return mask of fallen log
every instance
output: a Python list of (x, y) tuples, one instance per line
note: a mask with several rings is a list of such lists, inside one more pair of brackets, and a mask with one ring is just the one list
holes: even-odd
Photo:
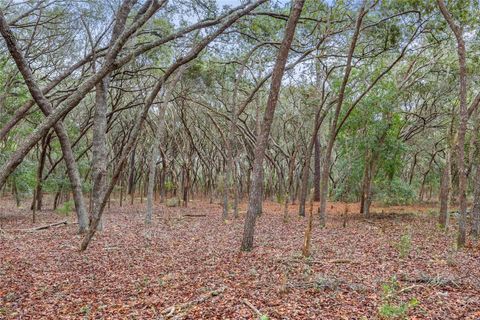
[(417, 283), (440, 287), (447, 286), (461, 287), (460, 286), (458, 282), (463, 279), (467, 277), (468, 277), (468, 275), (463, 277), (457, 278), (446, 278), (438, 276), (432, 276), (423, 274), (417, 277), (409, 277), (405, 275), (401, 275), (399, 279), (401, 281), (409, 283)]
[(65, 221), (62, 221), (45, 225), (40, 226), (32, 228), (22, 229), (15, 229), (12, 231), (27, 232), (31, 232), (48, 229), (49, 228), (61, 225), (66, 225), (68, 224), (67, 220), (63, 220)]
[(202, 295), (194, 300), (184, 303), (174, 305), (163, 310), (160, 314), (164, 315), (159, 318), (161, 319), (181, 319), (186, 316), (192, 307), (209, 299), (210, 298), (220, 295), (224, 290), (225, 292), (226, 287), (221, 287), (221, 288), (214, 290)]
[(185, 214), (182, 216), (189, 217), (206, 217), (206, 214)]

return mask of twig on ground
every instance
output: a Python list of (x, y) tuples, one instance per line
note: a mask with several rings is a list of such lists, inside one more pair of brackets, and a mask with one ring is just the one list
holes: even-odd
[(247, 306), (259, 317), (263, 316), (262, 315), (262, 313), (250, 302), (246, 299), (243, 299), (243, 303)]
[(349, 259), (343, 259), (339, 258), (341, 259), (333, 259), (328, 261), (328, 263), (339, 264), (360, 264), (358, 263), (360, 262)]
[(190, 310), (191, 307), (207, 300), (220, 294), (225, 291), (226, 287), (221, 287), (221, 288), (214, 290), (202, 295), (199, 297), (191, 301), (171, 306), (165, 309), (161, 312), (164, 316), (159, 319), (180, 319), (186, 316), (186, 315)]

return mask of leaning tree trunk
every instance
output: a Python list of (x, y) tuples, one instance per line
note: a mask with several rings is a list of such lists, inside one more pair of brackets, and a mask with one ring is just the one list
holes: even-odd
[(37, 173), (37, 183), (35, 193), (35, 197), (36, 203), (34, 201), (34, 206), (36, 205), (36, 209), (38, 210), (42, 210), (43, 198), (43, 190), (42, 186), (43, 182), (43, 171), (45, 164), (47, 152), (47, 149), (51, 136), (49, 133), (42, 142), (42, 148), (40, 156), (40, 161)]
[[(260, 196), (262, 200), (257, 207), (257, 215), (259, 216), (262, 214), (263, 208), (264, 188), (264, 169), (262, 164), (262, 168), (260, 170), (258, 179), (258, 183), (260, 183), (259, 189), (260, 195)], [(255, 113), (256, 126), (255, 135), (256, 139), (258, 139), (261, 133), (262, 128), (262, 124), (260, 114), (260, 109), (261, 105), (259, 100), (259, 96), (257, 94), (256, 103), (256, 115)], [(249, 190), (251, 186), (251, 184), (250, 183), (249, 186)], [(253, 164), (252, 166), (252, 172), (253, 170)], [(252, 178), (251, 176), (250, 179)]]
[(332, 152), (336, 137), (337, 126), (344, 99), (345, 93), (352, 67), (352, 60), (356, 45), (360, 32), (365, 10), (365, 2), (364, 2), (358, 14), (356, 21), (355, 29), (349, 48), (346, 65), (341, 86), (339, 92), (334, 115), (331, 127), (327, 147), (325, 153), (320, 186), (320, 205), (319, 209), (320, 221), (320, 226), (325, 226), (326, 218), (326, 205), (328, 193), (329, 176), (331, 163)]
[[(172, 90), (174, 89), (186, 67), (182, 66), (177, 72), (175, 77), (170, 85), (167, 86), (167, 89), (161, 91), (159, 109), (158, 120), (155, 140), (152, 147), (151, 157), (149, 163), (149, 169), (147, 193), (147, 206), (145, 220), (145, 224), (151, 224), (153, 208), (153, 196), (155, 180), (157, 159), (160, 152), (160, 146), (164, 139), (165, 129), (165, 115), (167, 104), (170, 99)], [(166, 159), (162, 159), (163, 166), (162, 177), (165, 176), (166, 163)], [(162, 184), (161, 189), (161, 199), (165, 198), (164, 187)], [(164, 177), (160, 181), (164, 184)]]
[[(102, 200), (105, 193), (107, 166), (107, 150), (106, 139), (107, 117), (108, 106), (107, 103), (107, 95), (109, 79), (105, 79), (96, 85), (95, 111), (93, 121), (92, 158), (92, 179), (93, 185), (92, 189), (91, 210), (90, 215), (92, 221), (98, 217)], [(104, 226), (101, 219), (97, 227), (98, 230), (102, 230)]]
[[(88, 219), (84, 203), (80, 177), (78, 169), (67, 132), (61, 121), (54, 123), (53, 126), (58, 137), (72, 187), (77, 216), (79, 229), (80, 234), (85, 232), (88, 226)], [(40, 108), (43, 114), (48, 117), (53, 112), (53, 108), (50, 102), (46, 98), (36, 82), (30, 69), (28, 63), (19, 49), (15, 38), (2, 13), (0, 11), (0, 31), (6, 42), (8, 49), (14, 60), (27, 85), (29, 91), (35, 101)]]
[[(93, 184), (92, 191), (92, 210), (90, 214), (91, 218), (90, 227), (92, 227), (92, 221), (98, 220), (95, 227), (99, 230), (103, 230), (103, 225), (101, 217), (102, 206), (102, 202), (105, 197), (106, 191), (107, 167), (108, 158), (106, 138), (107, 128), (107, 121), (108, 103), (107, 98), (110, 81), (110, 73), (107, 73), (100, 82), (96, 84), (95, 90), (95, 111), (93, 119), (92, 165), (92, 180)], [(113, 28), (108, 51), (110, 51), (116, 41), (124, 30), (128, 16), (136, 0), (124, 0), (121, 5), (115, 17), (115, 23)], [(91, 40), (92, 48), (94, 46), (92, 38)], [(95, 65), (95, 60), (92, 64)]]
[[(165, 2), (151, 1), (147, 1), (148, 9), (142, 12), (129, 27), (129, 32), (123, 32), (118, 40), (116, 41), (112, 51), (107, 54), (104, 59), (105, 61), (104, 66), (97, 72), (93, 74), (80, 84), (77, 89), (70, 94), (62, 103), (53, 110), (51, 114), (38, 124), (35, 129), (17, 148), (5, 162), (0, 169), (0, 188), (4, 185), (8, 177), (23, 160), (29, 152), (46, 133), (51, 128), (59, 121), (70, 111), (80, 104), (80, 103), (92, 88), (105, 77), (105, 75), (114, 70), (119, 68), (129, 62), (131, 56), (127, 56), (117, 60), (119, 53), (124, 49), (124, 45), (135, 32), (147, 22), (152, 16)], [(74, 189), (76, 187), (74, 182)]]
[[(306, 153), (300, 186), (299, 213), (300, 216), (305, 216), (305, 205), (308, 192), (308, 187), (309, 173), (312, 153), (315, 146), (315, 152), (319, 154), (315, 156), (315, 161), (318, 161), (318, 166), (318, 171), (320, 171), (320, 158), (319, 160), (320, 152), (320, 145), (317, 146), (318, 138), (318, 132), (327, 112), (323, 112), (320, 116), (325, 101), (322, 99), (320, 106), (319, 106), (315, 116), (314, 125), (311, 138), (309, 144), (307, 148)], [(317, 171), (317, 167), (315, 167), (315, 176), (320, 174)], [(314, 182), (319, 189), (319, 181)], [(317, 165), (315, 162), (315, 166)], [(317, 178), (316, 176), (314, 180)]]
[(459, 113), (460, 123), (458, 131), (458, 136), (455, 147), (459, 179), (459, 200), (460, 204), (459, 217), (459, 227), (457, 241), (457, 245), (460, 247), (464, 247), (466, 240), (466, 225), (467, 203), (466, 195), (467, 189), (467, 181), (465, 161), (465, 137), (467, 128), (468, 116), (469, 118), (467, 107), (467, 78), (466, 55), (466, 51), (463, 36), (463, 28), (459, 25), (457, 25), (447, 8), (443, 0), (437, 0), (438, 5), (442, 14), (456, 37), (457, 45), (457, 52), (459, 64), (459, 101), (460, 99)]
[(272, 74), (271, 86), (263, 119), (261, 131), (257, 138), (254, 155), (255, 155), (253, 167), (248, 208), (244, 227), (244, 231), (241, 249), (243, 251), (250, 251), (253, 247), (254, 231), (256, 219), (261, 207), (262, 199), (262, 185), (261, 180), (263, 177), (262, 173), (264, 158), (273, 119), (278, 100), (280, 88), (291, 44), (295, 33), (295, 29), (301, 13), (305, 0), (296, 0), (293, 4), (286, 28), (284, 38), (280, 47)]
[[(92, 226), (83, 239), (80, 248), (81, 252), (87, 248), (96, 231), (96, 226), (98, 223), (105, 206), (107, 197), (110, 195), (122, 171), (128, 156), (132, 151), (136, 143), (145, 120), (154, 101), (165, 82), (178, 68), (196, 58), (202, 50), (240, 18), (256, 8), (267, 0), (258, 0), (256, 2), (244, 5), (244, 8), (234, 13), (218, 28), (211, 34), (205, 37), (200, 41), (184, 56), (176, 60), (165, 72), (163, 76), (155, 85), (145, 100), (141, 110), (137, 113), (130, 136), (124, 148), (113, 173), (111, 181), (106, 191), (100, 210), (99, 218), (92, 221)], [(158, 3), (155, 2), (158, 10)]]

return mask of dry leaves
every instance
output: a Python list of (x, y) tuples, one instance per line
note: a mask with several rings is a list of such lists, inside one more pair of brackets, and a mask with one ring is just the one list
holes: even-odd
[[(350, 209), (345, 229), (342, 216), (345, 204), (332, 204), (327, 229), (314, 228), (312, 258), (306, 261), (300, 255), (305, 221), (296, 216), (296, 207), (290, 206), (290, 223), (284, 224), (281, 205), (266, 202), (263, 215), (257, 223), (254, 252), (243, 253), (239, 251), (244, 219), (230, 219), (228, 224), (222, 222), (220, 206), (201, 201), (190, 202), (188, 208), (167, 208), (157, 204), (153, 226), (143, 226), (143, 203), (120, 208), (114, 204), (106, 214), (105, 231), (98, 234), (85, 254), (78, 252), (80, 237), (75, 234), (76, 226), (71, 223), (33, 232), (18, 232), (9, 230), (32, 228), (29, 210), (14, 208), (3, 199), (1, 205), (9, 211), (0, 216), (2, 229), (8, 237), (0, 237), (0, 319), (65, 319), (153, 319), (167, 316), (178, 319), (255, 319), (259, 317), (244, 301), (248, 302), (272, 319), (343, 319), (378, 318), (378, 308), (382, 303), (382, 285), (396, 275), (401, 286), (398, 299), (406, 301), (415, 297), (421, 305), (408, 313), (412, 319), (478, 319), (480, 307), (480, 252), (476, 246), (457, 252), (452, 247), (454, 231), (446, 235), (436, 228), (436, 219), (426, 214), (389, 215), (386, 208), (380, 219), (373, 218), (366, 221), (360, 218), (354, 205)], [(399, 258), (398, 243), (407, 229), (411, 235), (411, 250), (403, 259)], [(54, 212), (39, 212), (38, 226), (66, 220)], [(433, 279), (455, 279), (455, 285), (409, 281), (429, 276)], [(426, 212), (427, 208), (409, 207), (396, 212)]]

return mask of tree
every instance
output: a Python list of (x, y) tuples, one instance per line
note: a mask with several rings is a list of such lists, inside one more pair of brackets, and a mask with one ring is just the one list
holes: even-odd
[(255, 158), (253, 166), (247, 215), (245, 221), (243, 238), (241, 248), (242, 251), (250, 251), (253, 247), (254, 229), (257, 216), (260, 210), (262, 199), (262, 184), (261, 179), (263, 179), (263, 163), (269, 135), (277, 103), (282, 79), (289, 52), (295, 33), (295, 29), (297, 24), (304, 4), (304, 0), (296, 0), (292, 5), (290, 16), (285, 29), (284, 38), (278, 52), (277, 58), (272, 73), (272, 80), (266, 108), (261, 126), (260, 134), (257, 137), (254, 156)]

